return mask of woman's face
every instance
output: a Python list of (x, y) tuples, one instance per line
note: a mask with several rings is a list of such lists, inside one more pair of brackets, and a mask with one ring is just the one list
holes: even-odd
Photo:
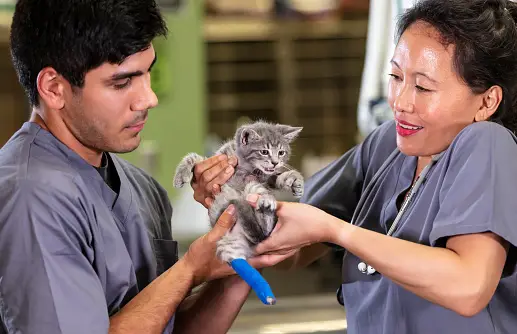
[(391, 68), (388, 99), (396, 120), (397, 134), (397, 145), (404, 154), (414, 156), (427, 157), (445, 150), (460, 131), (474, 121), (476, 115), (483, 105), (483, 94), (474, 94), (468, 86), (461, 79), (455, 71), (453, 65), (454, 45), (444, 46), (440, 41), (438, 31), (428, 24), (421, 22), (417, 22), (409, 27), (402, 35), (396, 47), (391, 63)]

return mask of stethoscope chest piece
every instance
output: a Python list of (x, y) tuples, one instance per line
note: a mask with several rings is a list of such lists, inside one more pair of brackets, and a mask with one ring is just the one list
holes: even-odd
[[(387, 233), (387, 236), (392, 236), (395, 230), (406, 210), (409, 204), (412, 200), (415, 194), (424, 181), (431, 167), (436, 163), (443, 153), (443, 152), (433, 156), (431, 162), (427, 165), (425, 167), (417, 178), (415, 182), (410, 189), (401, 207), (401, 208), (392, 224)], [(377, 271), (373, 267), (364, 262), (360, 262), (358, 265), (358, 269), (361, 273), (369, 275), (373, 275)]]
[(358, 265), (358, 269), (361, 273), (369, 275), (372, 275), (377, 272), (376, 271), (372, 266), (368, 265), (364, 262), (360, 262)]

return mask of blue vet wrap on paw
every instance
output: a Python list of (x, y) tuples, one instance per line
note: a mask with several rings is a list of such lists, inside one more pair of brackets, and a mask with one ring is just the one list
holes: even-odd
[(230, 264), (235, 271), (243, 280), (247, 282), (250, 287), (254, 290), (258, 297), (264, 304), (269, 305), (273, 305), (277, 302), (269, 285), (262, 275), (255, 269), (244, 259), (235, 259), (230, 262)]

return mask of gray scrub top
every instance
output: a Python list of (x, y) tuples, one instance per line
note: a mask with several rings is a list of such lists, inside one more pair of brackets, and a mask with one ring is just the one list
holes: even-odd
[[(430, 171), (426, 180), (417, 192), (394, 233), (395, 237), (426, 245), (444, 248), (447, 238), (456, 235), (490, 231), (502, 237), (511, 244), (503, 275), (495, 293), (488, 306), (478, 314), (469, 318), (427, 301), (404, 289), (379, 273), (368, 275), (361, 273), (357, 267), (361, 260), (346, 251), (343, 260), (343, 277), (342, 292), (347, 316), (348, 334), (456, 334), (460, 333), (477, 334), (504, 333), (517, 334), (517, 275), (516, 270), (517, 216), (517, 138), (505, 128), (492, 122), (473, 123), (460, 132)], [(363, 142), (308, 180), (303, 202), (311, 204), (335, 216), (359, 226), (385, 234), (398, 213), (396, 202), (398, 197), (411, 186), (416, 167), (417, 158), (404, 155), (396, 150), (396, 133), (394, 121), (390, 121), (379, 127)], [(395, 150), (394, 159), (381, 170), (382, 165)], [(377, 172), (379, 178), (372, 179)]]
[[(177, 261), (177, 243), (172, 238), (170, 225), (172, 210), (166, 191), (154, 180), (142, 171), (114, 155), (110, 155), (120, 179), (120, 190), (118, 195), (107, 185), (97, 170), (60, 142), (51, 134), (34, 123), (25, 123), (21, 128), (0, 151), (0, 333), (32, 333), (45, 334), (68, 333), (108, 333), (109, 318), (159, 275)], [(172, 332), (173, 316), (165, 332)]]

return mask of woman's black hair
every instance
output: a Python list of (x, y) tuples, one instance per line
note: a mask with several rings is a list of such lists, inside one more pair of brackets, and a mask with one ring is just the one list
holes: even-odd
[(431, 25), (440, 33), (441, 41), (444, 45), (454, 45), (453, 64), (458, 74), (475, 93), (482, 93), (496, 84), (503, 89), (503, 98), (497, 110), (489, 120), (501, 124), (516, 134), (517, 132), (517, 5), (509, 0), (421, 0), (401, 15), (398, 23), (396, 40), (415, 22), (425, 22)]

